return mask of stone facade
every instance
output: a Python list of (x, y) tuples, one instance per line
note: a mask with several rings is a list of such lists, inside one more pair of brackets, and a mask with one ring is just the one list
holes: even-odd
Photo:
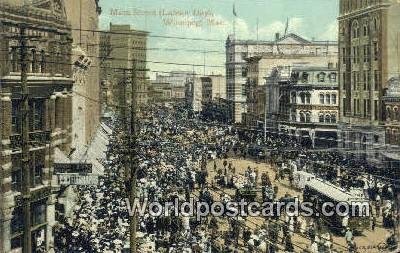
[(90, 32), (98, 30), (99, 16), (101, 12), (99, 5), (98, 0), (70, 0), (65, 2), (65, 6), (67, 18), (72, 28), (73, 48), (72, 55), (74, 84), (73, 111), (73, 147), (87, 145), (92, 139), (99, 124), (100, 114), (100, 79), (99, 81), (100, 69), (99, 50), (100, 36), (98, 32)]
[(321, 67), (336, 67), (337, 61), (337, 54), (308, 55), (293, 54), (283, 55), (266, 55), (251, 57), (247, 59), (246, 70), (246, 77), (247, 77), (245, 89), (246, 105), (246, 113), (244, 113), (245, 124), (251, 126), (255, 126), (267, 121), (268, 126), (276, 126), (276, 122), (279, 117), (279, 81), (284, 80), (288, 80), (292, 69), (300, 66)]
[[(136, 99), (139, 104), (147, 104), (148, 100), (148, 80), (146, 80), (146, 56), (147, 38), (148, 32), (133, 29), (128, 25), (118, 25), (110, 23), (109, 33), (102, 34), (100, 38), (100, 58), (102, 59), (101, 66), (102, 69), (100, 78), (104, 85), (108, 85), (107, 89), (109, 96), (107, 100), (110, 105), (116, 105), (119, 100), (119, 85), (124, 78), (121, 70), (117, 69), (126, 68), (132, 68), (134, 60), (136, 63), (136, 70), (137, 89), (138, 93)], [(127, 100), (130, 100), (130, 85), (127, 85)], [(126, 74), (127, 80), (130, 80), (131, 76), (129, 70)]]
[(52, 184), (53, 180), (53, 166), (54, 148), (58, 148), (67, 153), (70, 152), (72, 119), (72, 89), (73, 85), (71, 65), (71, 50), (72, 44), (71, 29), (66, 20), (63, 1), (48, 1), (32, 1), (27, 5), (22, 6), (17, 5), (0, 3), (0, 58), (2, 62), (0, 66), (0, 211), (0, 252), (8, 252), (22, 248), (23, 228), (21, 189), (22, 185), (21, 153), (21, 123), (20, 118), (21, 112), (20, 103), (21, 99), (19, 49), (18, 37), (9, 37), (19, 35), (19, 24), (24, 23), (26, 27), (26, 35), (39, 35), (40, 39), (28, 40), (28, 67), (29, 107), (30, 135), (29, 139), (31, 172), (30, 185), (30, 203), (32, 214), (32, 224), (31, 233), (34, 252), (41, 242), (48, 251), (54, 244), (52, 229), (55, 224), (55, 210), (57, 191), (57, 185)]
[[(226, 42), (226, 77), (227, 99), (234, 102), (233, 110), (234, 108), (234, 121), (238, 123), (242, 121), (242, 114), (246, 112), (246, 91), (247, 72), (246, 59), (256, 56), (269, 55), (273, 59), (275, 55), (278, 58), (287, 55), (295, 55), (312, 56), (323, 55), (328, 57), (332, 56), (333, 59), (337, 57), (337, 42), (321, 41), (308, 41), (295, 34), (289, 34), (281, 37), (277, 33), (275, 41), (260, 41), (238, 40), (233, 37), (235, 36), (229, 36)], [(267, 69), (265, 69), (264, 75), (264, 76), (268, 76)]]
[(385, 110), (385, 116), (386, 138), (386, 144), (391, 145), (400, 146), (400, 78), (391, 78), (389, 81), (388, 89), (383, 99), (384, 106)]
[(336, 124), (338, 120), (338, 93), (337, 70), (332, 68), (310, 67), (304, 67), (302, 68), (295, 68), (292, 70), (290, 80), (280, 84), (280, 98), (279, 113), (280, 117), (279, 124), (279, 128), (288, 130), (289, 133), (299, 138), (310, 141), (311, 146), (336, 146), (335, 142), (337, 138), (336, 128)]
[(385, 140), (384, 136), (385, 132), (382, 122), (384, 115), (382, 101), (387, 82), (392, 77), (397, 75), (400, 58), (396, 57), (398, 50), (397, 40), (400, 29), (398, 25), (400, 21), (400, 3), (396, 0), (363, 1), (353, 0), (341, 0), (340, 5), (339, 28), (339, 50), (340, 114), (340, 147), (347, 148), (354, 148), (362, 150), (370, 150), (363, 155), (372, 162), (379, 163), (379, 154), (377, 150), (384, 145)]

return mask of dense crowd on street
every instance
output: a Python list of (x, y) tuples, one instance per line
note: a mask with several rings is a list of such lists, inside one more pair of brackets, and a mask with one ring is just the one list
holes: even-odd
[[(373, 207), (372, 230), (378, 222), (387, 228), (394, 228), (399, 218), (395, 209), (394, 197), (395, 187), (394, 182), (368, 174), (371, 169), (369, 163), (346, 157), (337, 152), (308, 152), (294, 137), (283, 134), (269, 133), (265, 140), (262, 132), (252, 131), (205, 122), (195, 117), (183, 106), (167, 107), (155, 105), (143, 111), (138, 137), (134, 151), (136, 155), (137, 197), (162, 203), (178, 198), (185, 201), (194, 196), (204, 201), (211, 202), (217, 198), (226, 201), (235, 197), (228, 194), (225, 190), (229, 188), (260, 187), (258, 178), (261, 177), (263, 186), (270, 190), (264, 194), (270, 199), (276, 199), (278, 188), (271, 185), (273, 181), (293, 180), (293, 173), (297, 170), (307, 171), (347, 189), (360, 188)], [(321, 225), (316, 220), (284, 216), (266, 219), (261, 223), (254, 222), (255, 229), (247, 224), (252, 221), (248, 219), (224, 217), (223, 221), (214, 217), (205, 217), (200, 220), (190, 217), (153, 217), (147, 214), (138, 218), (138, 230), (137, 235), (139, 252), (196, 252), (200, 253), (213, 252), (295, 252), (335, 252), (331, 233), (321, 229)], [(126, 200), (131, 181), (127, 175), (125, 165), (131, 161), (127, 158), (132, 151), (126, 148), (127, 137), (122, 130), (121, 121), (116, 118), (106, 123), (113, 129), (107, 153), (108, 158), (103, 175), (98, 186), (78, 187), (76, 191), (78, 202), (72, 218), (59, 218), (64, 220), (56, 228), (57, 237), (56, 246), (57, 252), (122, 252), (129, 247), (129, 214)], [(262, 174), (255, 168), (248, 168), (242, 180), (235, 176), (235, 164), (225, 162), (230, 157), (264, 160), (274, 168), (276, 177), (271, 179), (267, 173)], [(353, 232), (349, 230), (344, 234), (347, 244), (343, 246), (350, 252), (357, 252)], [(251, 152), (253, 145), (261, 146), (267, 151), (262, 159)], [(307, 239), (309, 246), (305, 247), (297, 244), (292, 240), (295, 233)], [(206, 165), (214, 160), (214, 170), (219, 177), (210, 178)], [(225, 160), (222, 167), (215, 163), (216, 159)], [(291, 150), (285, 151), (289, 146)]]

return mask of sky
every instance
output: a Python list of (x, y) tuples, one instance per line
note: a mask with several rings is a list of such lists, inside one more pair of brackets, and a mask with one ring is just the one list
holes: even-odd
[[(306, 39), (327, 40), (336, 40), (337, 34), (337, 21), (339, 0), (144, 0), (99, 0), (102, 11), (100, 18), (100, 26), (101, 30), (107, 30), (110, 22), (114, 24), (130, 24), (133, 29), (149, 31), (153, 37), (149, 37), (147, 47), (152, 49), (148, 50), (147, 60), (152, 61), (201, 65), (206, 64), (210, 67), (197, 66), (169, 65), (157, 63), (147, 63), (150, 70), (150, 77), (154, 79), (155, 71), (194, 70), (200, 74), (224, 74), (225, 52), (225, 41), (228, 35), (233, 33), (233, 20), (235, 20), (236, 38), (241, 39), (257, 39), (257, 22), (258, 24), (258, 40), (273, 40), (276, 32), (284, 34), (287, 18), (289, 21), (288, 32), (297, 34)], [(206, 40), (199, 41), (184, 39), (161, 38), (157, 36), (192, 38), (201, 38)], [(235, 5), (236, 19), (233, 14), (233, 6)], [(163, 48), (155, 51), (154, 48)], [(214, 51), (205, 53), (201, 51)]]

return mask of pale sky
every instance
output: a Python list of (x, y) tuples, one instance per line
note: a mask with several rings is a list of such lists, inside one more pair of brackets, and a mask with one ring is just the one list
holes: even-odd
[[(210, 39), (219, 41), (202, 41), (182, 40), (154, 37), (150, 37), (147, 46), (151, 48), (165, 48), (170, 50), (148, 50), (148, 61), (174, 62), (203, 65), (205, 56), (206, 65), (211, 65), (217, 67), (206, 67), (206, 74), (217, 73), (225, 73), (223, 66), (225, 62), (225, 41), (228, 35), (233, 33), (233, 2), (237, 13), (236, 24), (236, 37), (240, 39), (257, 39), (257, 17), (259, 21), (259, 40), (273, 40), (275, 32), (283, 34), (285, 29), (286, 19), (289, 18), (289, 31), (297, 34), (307, 39), (326, 40), (336, 40), (337, 34), (337, 21), (339, 0), (206, 0), (100, 0), (102, 11), (100, 18), (100, 29), (107, 29), (110, 22), (118, 24), (129, 24), (136, 29), (149, 31), (151, 35), (186, 37)], [(192, 70), (193, 66), (179, 66), (154, 63), (148, 63), (148, 68), (155, 71)], [(113, 8), (122, 11), (126, 11), (125, 15), (113, 15), (111, 12)], [(218, 51), (205, 54), (201, 52), (190, 52), (194, 49), (197, 50)], [(197, 73), (203, 74), (203, 67), (194, 67)], [(172, 12), (176, 12), (174, 16), (165, 15)], [(170, 49), (185, 49), (174, 52)], [(159, 14), (164, 10), (164, 15)]]

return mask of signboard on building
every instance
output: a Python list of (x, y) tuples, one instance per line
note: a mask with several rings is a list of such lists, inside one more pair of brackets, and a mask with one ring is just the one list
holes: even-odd
[(98, 185), (99, 183), (99, 179), (98, 175), (90, 174), (67, 173), (66, 173), (59, 173), (61, 174), (57, 174), (58, 178), (58, 183), (63, 186), (76, 185), (84, 186), (93, 185)]
[(55, 163), (54, 166), (54, 173), (58, 174), (61, 173), (92, 173), (92, 164), (82, 163)]

